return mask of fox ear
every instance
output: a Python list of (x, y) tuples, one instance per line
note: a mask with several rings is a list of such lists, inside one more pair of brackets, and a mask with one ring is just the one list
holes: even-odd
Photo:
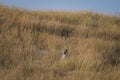
[(65, 49), (64, 54), (68, 54), (68, 49)]

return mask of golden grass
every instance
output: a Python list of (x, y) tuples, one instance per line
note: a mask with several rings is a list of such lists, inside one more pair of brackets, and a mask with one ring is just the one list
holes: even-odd
[[(22, 10), (14, 8), (11, 8), (5, 7), (1, 5), (0, 8), (0, 80), (119, 80), (120, 78), (120, 22), (120, 18), (112, 16), (106, 15), (90, 12), (79, 12), (45, 11), (33, 11)], [(62, 49), (64, 49), (67, 48), (68, 50), (68, 55), (65, 59), (65, 60), (61, 62), (60, 59), (62, 55)]]

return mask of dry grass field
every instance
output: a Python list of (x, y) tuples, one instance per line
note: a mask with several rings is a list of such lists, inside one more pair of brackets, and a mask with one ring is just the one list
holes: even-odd
[[(98, 13), (86, 11), (76, 12), (52, 11), (33, 11), (23, 10), (15, 8), (11, 8), (0, 5), (0, 80), (120, 80), (120, 18), (113, 16)], [(64, 49), (68, 49), (68, 55), (63, 61), (59, 61), (62, 55), (62, 50)]]

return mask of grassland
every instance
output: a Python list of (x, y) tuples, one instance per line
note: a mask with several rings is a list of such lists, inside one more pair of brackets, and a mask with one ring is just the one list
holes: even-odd
[[(0, 80), (120, 80), (120, 18), (113, 16), (84, 11), (78, 12), (74, 12), (52, 11), (33, 11), (23, 10), (15, 8), (10, 8), (0, 5)], [(62, 53), (61, 54), (62, 49), (64, 49), (67, 48), (69, 53), (65, 60), (61, 62), (60, 60)]]

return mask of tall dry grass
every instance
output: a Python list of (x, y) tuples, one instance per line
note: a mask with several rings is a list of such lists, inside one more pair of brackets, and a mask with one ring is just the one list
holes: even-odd
[[(0, 80), (119, 80), (120, 78), (120, 22), (120, 18), (112, 16), (100, 14), (92, 12), (79, 12), (45, 11), (32, 11), (22, 10), (15, 8), (9, 8), (1, 5), (0, 8)], [(68, 55), (62, 63), (60, 60), (62, 53), (62, 49), (64, 49), (67, 48), (68, 50)]]

